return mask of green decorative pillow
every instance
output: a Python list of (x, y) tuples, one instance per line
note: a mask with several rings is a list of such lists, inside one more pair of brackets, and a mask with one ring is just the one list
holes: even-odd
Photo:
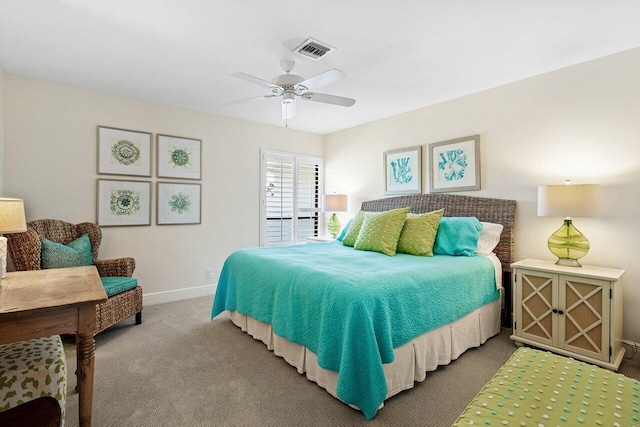
[(366, 212), (364, 220), (353, 249), (380, 252), (390, 256), (394, 256), (396, 252), (398, 241), (404, 225), (407, 214), (410, 208), (408, 207), (382, 212)]
[(444, 214), (444, 209), (438, 210), (422, 214), (408, 214), (398, 241), (397, 252), (420, 256), (433, 256), (433, 249), (438, 229), (439, 223)]
[(57, 243), (49, 240), (45, 238), (41, 238), (41, 266), (43, 269), (75, 267), (93, 265), (93, 260), (90, 240), (87, 233), (66, 245)]
[(342, 240), (342, 244), (346, 246), (354, 246), (359, 234), (362, 225), (364, 220), (365, 215), (365, 211), (359, 211), (353, 219), (349, 227)]

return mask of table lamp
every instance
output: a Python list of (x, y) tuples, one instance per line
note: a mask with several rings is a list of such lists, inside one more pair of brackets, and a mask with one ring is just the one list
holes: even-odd
[(573, 225), (571, 217), (599, 217), (601, 185), (590, 184), (580, 185), (573, 185), (568, 181), (563, 185), (538, 186), (538, 216), (556, 216), (565, 217), (563, 225), (551, 235), (548, 241), (548, 248), (558, 259), (555, 264), (578, 267), (582, 267), (578, 260), (587, 254), (590, 248), (588, 239)]
[(5, 234), (23, 232), (27, 232), (23, 200), (19, 199), (5, 198), (0, 198), (0, 262), (1, 263), (0, 280), (6, 277), (7, 240), (7, 238), (2, 236), (1, 235)]
[(347, 211), (347, 195), (343, 194), (328, 194), (324, 196), (324, 211), (327, 212), (333, 212), (333, 213), (328, 223), (328, 230), (331, 235), (335, 239), (340, 231), (341, 225), (335, 213), (336, 212), (343, 212)]

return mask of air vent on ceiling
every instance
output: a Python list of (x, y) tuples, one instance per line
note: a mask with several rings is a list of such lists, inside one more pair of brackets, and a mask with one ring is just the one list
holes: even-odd
[(311, 59), (318, 60), (325, 56), (328, 53), (332, 52), (335, 48), (311, 38), (309, 38), (299, 46), (293, 50), (293, 52)]

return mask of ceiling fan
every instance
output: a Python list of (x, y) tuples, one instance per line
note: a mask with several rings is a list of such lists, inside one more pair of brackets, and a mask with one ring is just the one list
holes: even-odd
[(332, 69), (307, 79), (292, 73), (296, 63), (292, 61), (282, 61), (281, 64), (284, 74), (277, 76), (273, 79), (273, 83), (250, 75), (245, 73), (235, 73), (230, 75), (232, 76), (253, 83), (271, 90), (271, 94), (248, 98), (222, 104), (227, 106), (252, 101), (282, 97), (282, 116), (285, 120), (295, 116), (295, 103), (296, 97), (309, 101), (312, 101), (347, 107), (354, 105), (356, 101), (355, 99), (320, 93), (311, 91), (317, 88), (333, 83), (345, 77), (345, 73), (336, 69)]

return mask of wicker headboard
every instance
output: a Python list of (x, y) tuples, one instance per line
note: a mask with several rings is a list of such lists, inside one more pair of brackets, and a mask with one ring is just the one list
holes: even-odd
[(504, 229), (501, 235), (501, 240), (494, 251), (500, 260), (504, 272), (511, 272), (510, 266), (514, 259), (514, 235), (516, 200), (499, 199), (447, 194), (416, 194), (366, 201), (362, 203), (362, 211), (382, 211), (410, 206), (412, 213), (423, 213), (443, 208), (445, 209), (444, 216), (474, 216), (481, 221), (503, 224)]

